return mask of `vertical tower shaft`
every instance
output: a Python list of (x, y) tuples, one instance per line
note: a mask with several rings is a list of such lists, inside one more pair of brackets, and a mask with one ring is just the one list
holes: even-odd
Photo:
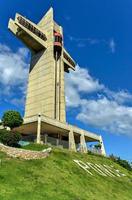
[(69, 73), (69, 68), (75, 71), (75, 63), (67, 51), (65, 50), (63, 40), (63, 31), (62, 27), (57, 24), (54, 20), (53, 15), (53, 10), (51, 7), (49, 10), (40, 21), (37, 25), (26, 18), (16, 13), (15, 20), (10, 19), (8, 27), (13, 33), (16, 36), (31, 50), (31, 58), (29, 74), (27, 93), (26, 97), (25, 114), (24, 118), (29, 118), (35, 116), (39, 113), (48, 117), (64, 122), (66, 121), (65, 104), (64, 78), (64, 72)]

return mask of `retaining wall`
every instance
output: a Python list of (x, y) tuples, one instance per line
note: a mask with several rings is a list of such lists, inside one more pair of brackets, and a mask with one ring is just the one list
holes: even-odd
[(21, 149), (12, 147), (6, 146), (0, 143), (0, 151), (4, 152), (9, 156), (15, 158), (19, 158), (27, 160), (38, 159), (40, 159), (45, 158), (49, 156), (49, 152), (35, 151)]

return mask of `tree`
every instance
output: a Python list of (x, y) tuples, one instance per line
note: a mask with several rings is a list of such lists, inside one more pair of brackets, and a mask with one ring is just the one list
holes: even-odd
[(0, 142), (4, 144), (9, 146), (16, 147), (18, 146), (18, 142), (19, 142), (21, 138), (21, 134), (17, 132), (7, 131), (9, 130), (4, 129), (2, 130), (0, 130)]
[(126, 160), (124, 160), (119, 157), (115, 156), (112, 154), (109, 156), (111, 160), (117, 163), (123, 167), (130, 171), (132, 171), (132, 167), (130, 163)]
[(20, 127), (18, 126), (22, 125), (23, 121), (23, 119), (20, 114), (19, 112), (11, 110), (7, 111), (6, 111), (3, 116), (2, 119), (2, 123), (4, 127), (8, 126), (9, 127), (12, 129), (16, 127)]
[(100, 143), (95, 145), (94, 144), (95, 149), (100, 150), (101, 148), (101, 144)]

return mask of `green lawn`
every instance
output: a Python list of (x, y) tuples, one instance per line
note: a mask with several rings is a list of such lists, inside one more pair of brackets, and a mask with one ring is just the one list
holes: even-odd
[(29, 143), (31, 144), (21, 147), (24, 149), (30, 150), (41, 151), (44, 149), (49, 147), (49, 146), (44, 144), (42, 145), (33, 143)]
[[(0, 152), (0, 157), (2, 161), (0, 168), (0, 200), (132, 200), (132, 174), (123, 168), (113, 162), (107, 158), (104, 158), (100, 156), (82, 154), (76, 153), (72, 153), (65, 150), (54, 149), (48, 158), (41, 160), (36, 160), (26, 161), (17, 159), (13, 159), (8, 157), (4, 154)], [(93, 177), (88, 174), (73, 162), (73, 159), (79, 159), (85, 162), (89, 161), (93, 163), (100, 163), (111, 164), (113, 165), (127, 175), (127, 177), (118, 178), (103, 177), (94, 173)], [(24, 148), (31, 149), (40, 150), (44, 149), (44, 145), (30, 145)]]

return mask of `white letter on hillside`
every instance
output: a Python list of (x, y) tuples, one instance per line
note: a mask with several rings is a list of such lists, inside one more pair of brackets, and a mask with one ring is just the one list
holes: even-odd
[(75, 164), (76, 163), (82, 168), (86, 171), (91, 175), (94, 175), (87, 169), (90, 169), (90, 167), (86, 164), (83, 162), (78, 160), (74, 160)]

